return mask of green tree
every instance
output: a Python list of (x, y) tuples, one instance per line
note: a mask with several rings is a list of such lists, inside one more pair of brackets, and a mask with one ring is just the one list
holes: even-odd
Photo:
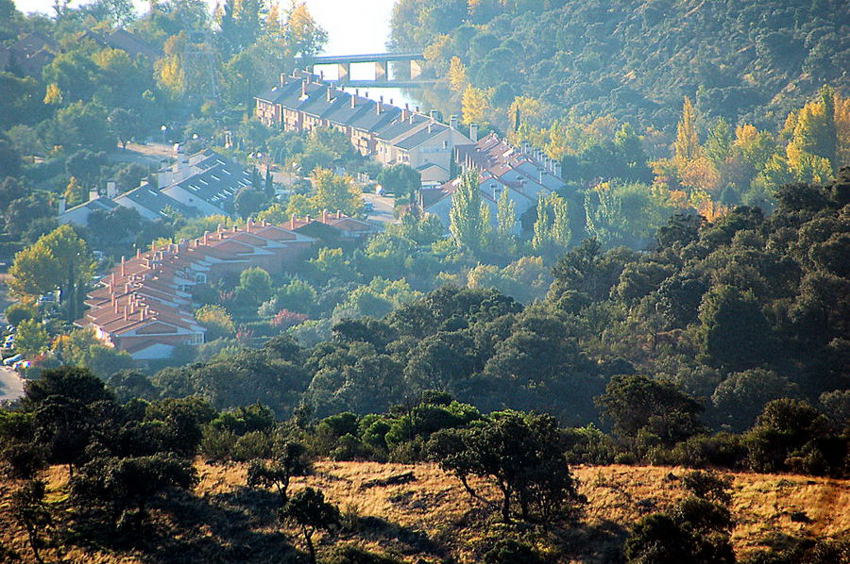
[(730, 286), (714, 286), (703, 297), (699, 312), (700, 327), (699, 338), (701, 353), (708, 363), (719, 368), (731, 371), (745, 370), (758, 365), (769, 358), (772, 349), (771, 330), (758, 302), (752, 294)]
[(304, 536), (308, 551), (310, 564), (316, 564), (316, 556), (312, 538), (316, 531), (320, 529), (329, 529), (337, 525), (340, 521), (340, 515), (338, 509), (333, 505), (325, 501), (324, 494), (320, 491), (309, 487), (295, 493), (288, 501), (284, 507), (282, 514), (300, 527)]
[(459, 476), (469, 492), (476, 498), (481, 498), (469, 485), (466, 477), (472, 475), (490, 479), (501, 493), (501, 515), (505, 524), (512, 521), (512, 502), (518, 502), (523, 519), (528, 519), (534, 509), (545, 519), (552, 519), (563, 512), (567, 503), (578, 499), (574, 482), (567, 467), (563, 452), (559, 446), (557, 425), (553, 416), (522, 413), (513, 411), (494, 412), (483, 424), (461, 431), (447, 430), (436, 433), (429, 442), (428, 448), (431, 457), (439, 462), (442, 468)]
[(419, 189), (421, 184), (421, 177), (420, 173), (408, 165), (404, 164), (396, 164), (382, 169), (376, 180), (388, 191), (393, 193), (400, 198), (413, 198)]
[(305, 476), (311, 472), (311, 466), (306, 454), (306, 449), (300, 443), (285, 441), (279, 448), (279, 454), (271, 464), (256, 460), (251, 463), (248, 470), (247, 481), (248, 486), (253, 487), (259, 486), (276, 488), (281, 498), (281, 506), (285, 506), (288, 501), (288, 489), (292, 478), (296, 476)]
[(240, 275), (240, 281), (238, 290), (248, 296), (251, 301), (258, 305), (270, 299), (273, 291), (271, 278), (267, 271), (259, 267), (251, 267), (242, 271)]
[(84, 288), (93, 274), (94, 262), (85, 241), (78, 235), (70, 225), (62, 225), (51, 232), (39, 238), (35, 244), (18, 253), (10, 270), (9, 287), (18, 295), (27, 297), (31, 299), (54, 289), (60, 289), (62, 302), (66, 305), (69, 320), (76, 319), (80, 290)]
[(513, 235), (516, 224), (516, 205), (510, 198), (508, 190), (503, 190), (501, 195), (497, 204), (497, 215), (496, 219), (497, 229), (497, 234), (501, 240), (509, 240)]
[(123, 108), (115, 108), (109, 115), (107, 119), (110, 130), (122, 145), (122, 149), (126, 150), (127, 143), (135, 137), (140, 132), (140, 117), (137, 112)]
[(26, 357), (30, 357), (38, 355), (46, 351), (50, 343), (50, 338), (45, 328), (40, 321), (34, 319), (30, 319), (19, 322), (15, 340), (15, 350)]
[(656, 436), (668, 446), (704, 430), (697, 417), (702, 410), (702, 406), (670, 384), (653, 380), (639, 375), (619, 375), (613, 377), (606, 387), (605, 393), (595, 400), (603, 412), (603, 417), (613, 423), (613, 429), (616, 434), (624, 438), (636, 438), (642, 430)]
[(171, 454), (159, 453), (149, 456), (119, 458), (113, 457), (96, 458), (84, 465), (79, 474), (72, 479), (71, 484), (72, 498), (80, 505), (98, 504), (107, 506), (119, 519), (117, 523), (134, 531), (138, 531), (147, 514), (147, 507), (153, 499), (173, 489), (188, 490), (198, 482), (197, 472), (189, 461), (178, 458)]
[(11, 516), (26, 530), (29, 544), (36, 561), (40, 563), (44, 563), (40, 551), (44, 544), (44, 541), (41, 536), (53, 522), (49, 507), (45, 500), (46, 483), (40, 480), (31, 480), (12, 493), (9, 503)]
[(225, 336), (232, 336), (235, 332), (235, 325), (232, 318), (224, 307), (216, 305), (204, 305), (195, 312), (195, 319), (207, 329), (206, 340), (212, 341)]
[(449, 230), (457, 247), (476, 253), (481, 249), (490, 226), (485, 224), (482, 210), (485, 205), (482, 201), (478, 183), (478, 172), (474, 170), (468, 170), (462, 175), (456, 191), (452, 199), (452, 204), (449, 216), (450, 220)]
[(334, 174), (331, 170), (319, 168), (313, 171), (311, 178), (315, 194), (311, 199), (313, 206), (317, 213), (326, 210), (332, 212), (339, 211), (352, 217), (358, 214), (362, 206), (361, 194), (356, 188), (351, 177)]

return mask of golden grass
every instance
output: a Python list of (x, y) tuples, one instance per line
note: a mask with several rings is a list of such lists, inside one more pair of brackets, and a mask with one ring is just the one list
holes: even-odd
[[(457, 480), (432, 464), (413, 465), (323, 461), (315, 464), (315, 475), (293, 480), (292, 491), (308, 486), (320, 488), (349, 517), (370, 518), (371, 527), (342, 535), (342, 542), (353, 542), (368, 549), (394, 553), (409, 562), (437, 562), (449, 554), (461, 562), (474, 562), (490, 541), (504, 531), (493, 511), (472, 502)], [(796, 536), (835, 537), (850, 534), (850, 481), (794, 475), (775, 475), (733, 473), (733, 514), (737, 524), (732, 541), (739, 556), (756, 550), (771, 533), (779, 532)], [(584, 510), (583, 523), (589, 528), (607, 524), (626, 531), (645, 514), (666, 509), (684, 496), (680, 478), (687, 470), (683, 468), (612, 466), (576, 466), (573, 471), (588, 502)], [(195, 494), (203, 500), (214, 500), (237, 491), (246, 483), (246, 467), (242, 464), (212, 465), (199, 461), (197, 467), (200, 479)], [(31, 556), (23, 531), (11, 522), (5, 509), (12, 484), (0, 482), (0, 542), (27, 558)], [(127, 564), (141, 561), (132, 554), (110, 554), (73, 549), (54, 553), (68, 562), (116, 563)], [(64, 499), (67, 476), (66, 468), (50, 469), (46, 476), (50, 483), (48, 500), (56, 504)], [(364, 487), (365, 482), (413, 471), (415, 481), (401, 485)], [(604, 555), (582, 554), (582, 562), (604, 562)], [(300, 547), (297, 531), (286, 531), (291, 541)], [(326, 547), (335, 539), (320, 538), (319, 545)], [(481, 491), (495, 500), (495, 493), (485, 487)], [(387, 531), (375, 531), (375, 523)], [(207, 534), (202, 527), (195, 534)]]

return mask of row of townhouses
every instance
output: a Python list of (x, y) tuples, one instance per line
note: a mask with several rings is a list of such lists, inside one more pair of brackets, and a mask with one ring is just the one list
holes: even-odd
[[(504, 191), (514, 204), (517, 218), (514, 232), (518, 233), (521, 229), (519, 218), (531, 208), (535, 207), (539, 198), (567, 187), (561, 176), (561, 164), (550, 159), (540, 150), (536, 150), (527, 145), (516, 148), (494, 134), (489, 134), (474, 144), (455, 148), (455, 161), (464, 169), (474, 169), (478, 171), (478, 180), (483, 202), (490, 208), (490, 217), (495, 226), (497, 205)], [(452, 198), (460, 183), (460, 177), (432, 188), (425, 187), (420, 191), (419, 205), (425, 212), (435, 214), (448, 229)]]
[(277, 225), (248, 221), (243, 227), (221, 228), (193, 240), (158, 247), (125, 260), (100, 280), (84, 301), (88, 308), (84, 316), (76, 322), (76, 326), (93, 329), (97, 337), (109, 346), (126, 351), (136, 360), (167, 359), (178, 345), (197, 345), (204, 342), (205, 330), (195, 319), (191, 295), (193, 286), (213, 282), (228, 273), (240, 273), (248, 267), (261, 267), (273, 275), (281, 273), (306, 254), (318, 239), (307, 234), (322, 229), (332, 231), (338, 239), (358, 241), (374, 233), (375, 226), (337, 213), (324, 212), (319, 218), (300, 218), (293, 216), (286, 225)]
[(170, 212), (177, 212), (186, 217), (194, 217), (214, 215), (231, 215), (236, 194), (242, 189), (251, 185), (252, 175), (249, 170), (209, 149), (187, 156), (178, 146), (174, 164), (159, 169), (156, 185), (145, 183), (131, 190), (119, 194), (114, 182), (107, 183), (106, 195), (102, 195), (96, 190), (90, 191), (88, 201), (68, 209), (65, 208), (64, 199), (60, 199), (58, 222), (79, 225), (87, 225), (90, 214), (98, 210), (109, 211), (120, 206), (135, 209), (143, 219), (152, 221), (165, 216)]
[(351, 93), (324, 82), (310, 73), (299, 72), (292, 76), (281, 75), (279, 84), (255, 97), (256, 102), (255, 115), (265, 125), (291, 131), (310, 131), (316, 128), (331, 128), (344, 133), (361, 154), (372, 156), (384, 165), (407, 164), (421, 173), (423, 184), (439, 184), (449, 180), (453, 153), (458, 147), (474, 145), (474, 141), (459, 131), (456, 117), (452, 117), (448, 125), (438, 122), (435, 114), (425, 115), (406, 106), (401, 108), (385, 103), (382, 98), (376, 101), (359, 95), (359, 90)]

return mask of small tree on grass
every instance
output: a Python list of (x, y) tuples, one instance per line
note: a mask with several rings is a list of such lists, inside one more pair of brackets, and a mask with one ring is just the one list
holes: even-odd
[(13, 518), (27, 531), (28, 541), (34, 555), (35, 560), (40, 563), (44, 562), (40, 554), (40, 549), (44, 546), (44, 541), (41, 537), (42, 532), (52, 524), (52, 518), (44, 500), (45, 492), (45, 483), (40, 480), (32, 480), (27, 482), (18, 490), (13, 493), (10, 500), (10, 512)]
[(306, 542), (311, 564), (316, 564), (315, 548), (312, 541), (313, 536), (317, 530), (322, 529), (327, 530), (340, 523), (340, 511), (333, 505), (325, 501), (324, 494), (320, 491), (309, 487), (299, 491), (292, 496), (284, 507), (282, 513), (284, 517), (290, 520), (300, 527)]
[(568, 501), (579, 501), (576, 485), (568, 469), (560, 443), (556, 420), (551, 416), (508, 411), (494, 412), (484, 424), (459, 432), (438, 432), (430, 439), (428, 448), (431, 457), (439, 462), (442, 468), (457, 475), (469, 493), (476, 499), (482, 499), (470, 486), (467, 477), (473, 475), (490, 479), (502, 493), (501, 510), (503, 522), (510, 523), (513, 502), (517, 502), (523, 519), (530, 520), (532, 509), (543, 519), (548, 520), (565, 509)]
[(273, 462), (269, 464), (256, 460), (252, 462), (249, 468), (247, 482), (249, 487), (275, 487), (280, 495), (282, 506), (288, 502), (288, 488), (292, 477), (310, 474), (311, 466), (306, 456), (305, 448), (299, 443), (287, 441), (282, 445), (280, 456)]

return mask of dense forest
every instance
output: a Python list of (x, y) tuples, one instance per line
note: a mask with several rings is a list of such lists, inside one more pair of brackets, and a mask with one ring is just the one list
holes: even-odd
[(809, 99), (823, 84), (831, 83), (840, 88), (848, 87), (846, 69), (850, 64), (850, 50), (845, 39), (850, 21), (850, 8), (842, 1), (718, 2), (657, 0), (641, 2), (595, 0), (588, 2), (507, 0), (402, 0), (395, 5), (390, 47), (407, 48), (412, 45), (425, 49), (431, 64), (445, 77), (454, 56), (470, 69), (469, 80), (478, 89), (493, 89), (493, 107), (505, 112), (517, 95), (542, 101), (551, 120), (573, 110), (580, 115), (611, 115), (640, 127), (651, 125), (668, 131), (677, 121), (676, 107), (684, 95), (693, 98), (703, 115), (734, 122), (742, 120), (761, 128), (779, 125), (788, 113)]

